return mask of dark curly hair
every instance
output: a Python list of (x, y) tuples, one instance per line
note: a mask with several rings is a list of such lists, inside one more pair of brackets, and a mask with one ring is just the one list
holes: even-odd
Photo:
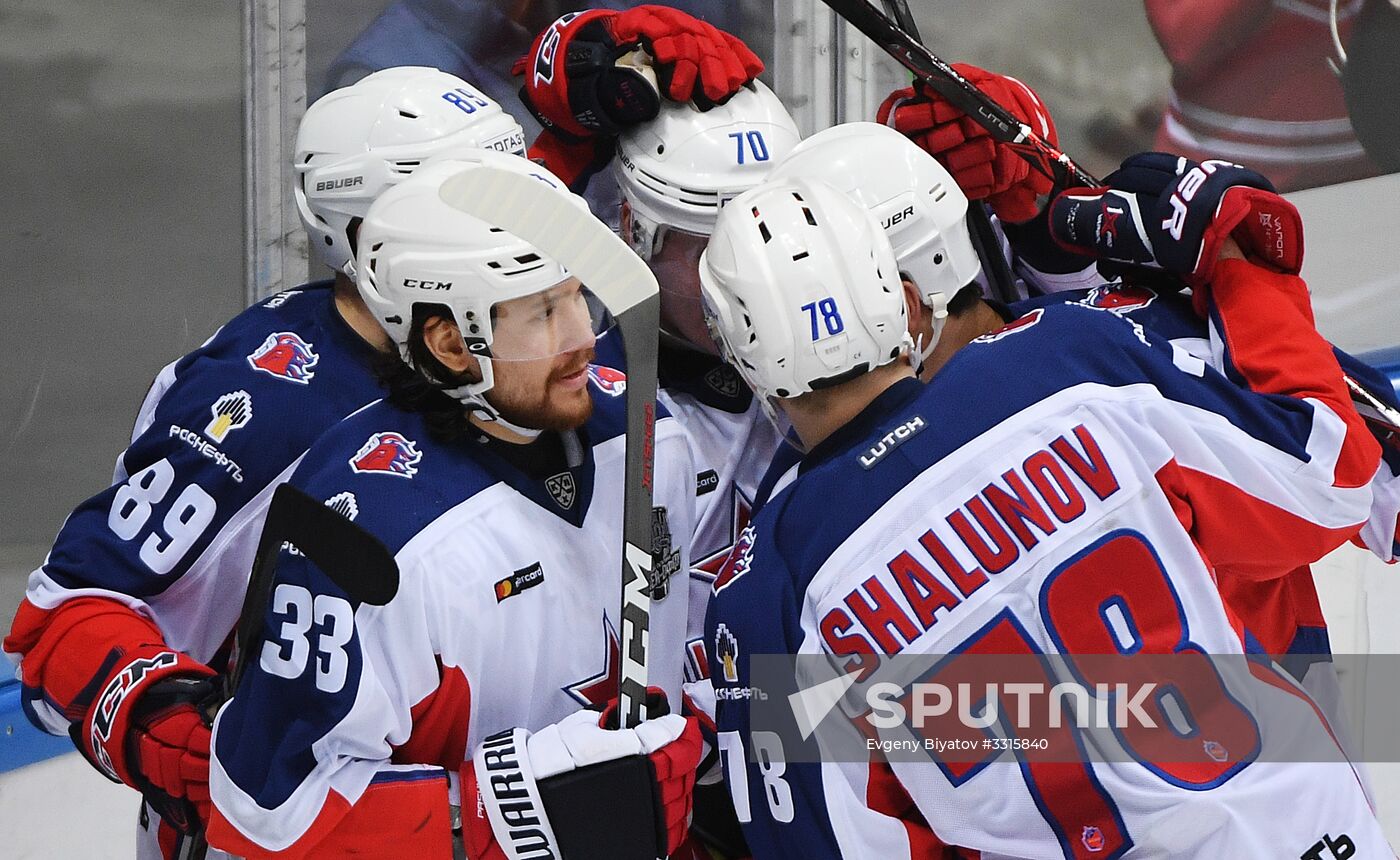
[(396, 406), (406, 411), (422, 414), (433, 438), (449, 442), (473, 435), (475, 431), (468, 419), (471, 409), (445, 391), (477, 380), (471, 374), (455, 373), (442, 364), (427, 346), (423, 337), (423, 330), (429, 320), (440, 317), (452, 321), (453, 315), (448, 307), (438, 304), (419, 304), (414, 306), (408, 341), (408, 350), (413, 366), (402, 361), (397, 351), (380, 354), (373, 369), (380, 382), (388, 391), (387, 399)]

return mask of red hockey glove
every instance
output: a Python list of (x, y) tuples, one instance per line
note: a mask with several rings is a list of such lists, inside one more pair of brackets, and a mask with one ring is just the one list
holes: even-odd
[(211, 734), (199, 706), (214, 693), (213, 670), (176, 651), (158, 646), (143, 646), (122, 656), (117, 669), (110, 675), (85, 719), (73, 726), (74, 739), (82, 752), (103, 774), (137, 788), (163, 819), (185, 833), (209, 819), (208, 777)]
[(556, 858), (606, 857), (618, 860), (653, 860), (678, 850), (686, 835), (702, 741), (696, 720), (665, 712), (665, 698), (658, 693), (648, 701), (650, 713), (661, 714), (632, 729), (603, 729), (598, 712), (583, 709), (533, 734), (520, 727), (486, 738), (462, 772), (463, 835), (468, 856), (477, 860), (524, 857), (527, 848), (548, 848)]
[(1050, 209), (1050, 230), (1057, 243), (1074, 252), (1099, 257), (1104, 274), (1115, 276), (1134, 266), (1165, 270), (1181, 276), (1190, 286), (1201, 287), (1209, 283), (1226, 237), (1233, 237), (1249, 260), (1284, 274), (1297, 275), (1301, 268), (1303, 253), (1302, 223), (1296, 207), (1275, 193), (1267, 179), (1252, 170), (1224, 161), (1197, 162), (1165, 153), (1144, 153), (1130, 157), (1097, 189), (1072, 189), (1057, 196)]
[(536, 38), (529, 53), (514, 65), (513, 74), (526, 75), (520, 98), (544, 126), (581, 138), (596, 135), (611, 136), (656, 116), (661, 105), (657, 86), (636, 66), (618, 61), (639, 48), (649, 53), (661, 92), (674, 101), (693, 101), (702, 111), (723, 102), (763, 71), (763, 64), (741, 40), (685, 13), (667, 7), (646, 5), (623, 12), (594, 10), (564, 15)]
[[(947, 100), (921, 83), (892, 92), (880, 106), (876, 121), (896, 128), (940, 161), (971, 200), (986, 200), (1000, 219), (1012, 223), (1028, 221), (1038, 213), (1037, 198), (1050, 192), (1054, 181), (1035, 169), (1012, 149), (995, 141), (988, 132)], [(989, 72), (968, 64), (955, 64), (953, 68), (1054, 146), (1058, 146), (1057, 132), (1048, 111), (1038, 95), (1019, 80)]]

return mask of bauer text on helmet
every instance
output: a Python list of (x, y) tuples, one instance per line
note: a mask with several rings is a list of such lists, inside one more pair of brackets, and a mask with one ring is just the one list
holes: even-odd
[(922, 149), (894, 129), (874, 123), (854, 121), (823, 130), (801, 142), (773, 172), (773, 179), (805, 176), (825, 180), (870, 209), (889, 238), (901, 270), (915, 282), (925, 306), (940, 310), (963, 287), (973, 282), (980, 273), (980, 264), (965, 220), (969, 202), (946, 169)]

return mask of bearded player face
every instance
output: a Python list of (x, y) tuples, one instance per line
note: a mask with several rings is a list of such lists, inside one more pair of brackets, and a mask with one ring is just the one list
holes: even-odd
[(573, 277), (546, 291), (501, 303), (493, 309), (492, 366), (495, 381), (485, 398), (511, 424), (545, 430), (567, 430), (579, 427), (591, 416), (592, 402), (588, 390), (588, 363), (594, 358), (595, 316), (580, 282)]

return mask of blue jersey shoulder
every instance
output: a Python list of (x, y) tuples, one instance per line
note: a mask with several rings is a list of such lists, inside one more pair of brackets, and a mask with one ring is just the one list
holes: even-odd
[(1179, 294), (1156, 291), (1148, 287), (1111, 282), (1089, 289), (1063, 291), (1036, 297), (1012, 304), (1010, 309), (1019, 316), (1036, 309), (1065, 304), (1076, 304), (1117, 314), (1138, 323), (1158, 336), (1171, 340), (1186, 338), (1206, 338), (1208, 333), (1205, 321), (1195, 314), (1188, 299)]
[(1059, 392), (1085, 383), (1113, 387), (1148, 383), (1164, 398), (1222, 414), (1234, 425), (1300, 459), (1307, 459), (1305, 444), (1312, 406), (1288, 397), (1250, 394), (1198, 362), (1178, 364), (1179, 356), (1171, 344), (1130, 319), (1094, 306), (1061, 303), (1042, 306), (964, 347), (926, 386), (909, 379), (890, 388), (857, 418), (804, 458), (796, 482), (769, 501), (756, 517), (757, 528), (772, 528), (776, 550), (786, 559), (801, 589), (840, 544), (920, 473), (981, 434)]
[(201, 453), (217, 446), (229, 473), (244, 476), (259, 487), (282, 471), (327, 427), (380, 394), (372, 369), (374, 351), (339, 317), (328, 282), (283, 292), (242, 312), (222, 328), (211, 340), (176, 363), (173, 382), (154, 408), (150, 427), (124, 456), (129, 474), (149, 459), (148, 447), (163, 448), (173, 438)]
[(140, 597), (162, 592), (185, 572), (226, 524), (299, 457), (323, 430), (377, 395), (370, 347), (353, 332), (336, 311), (329, 282), (285, 292), (239, 314), (204, 345), (183, 358), (159, 378), (141, 418), (139, 435), (122, 455), (115, 484), (81, 504), (65, 522), (43, 570), (59, 584), (69, 588), (98, 587)]
[(625, 376), (610, 368), (594, 365), (589, 370), (594, 410), (579, 434), (587, 442), (582, 463), (569, 469), (569, 481), (530, 477), (476, 437), (445, 441), (434, 437), (424, 416), (384, 401), (373, 403), (332, 428), (316, 441), (291, 478), (293, 484), (345, 512), (354, 511), (353, 519), (378, 537), (395, 552), (445, 512), (495, 484), (505, 482), (550, 511), (579, 526), (587, 511), (592, 492), (593, 448), (625, 434)]

